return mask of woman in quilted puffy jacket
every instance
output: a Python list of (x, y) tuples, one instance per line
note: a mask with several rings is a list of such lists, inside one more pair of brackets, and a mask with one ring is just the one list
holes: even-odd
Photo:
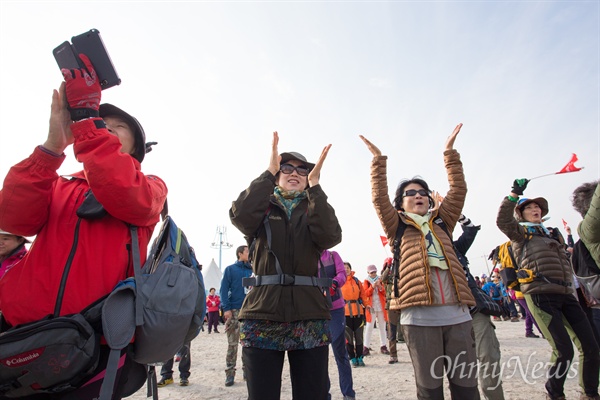
[[(390, 299), (390, 310), (401, 310), (401, 327), (414, 368), (418, 399), (444, 399), (443, 376), (447, 375), (452, 398), (468, 400), (480, 398), (477, 383), (477, 363), (474, 336), (469, 308), (476, 304), (469, 288), (465, 273), (454, 251), (450, 235), (457, 223), (462, 211), (467, 191), (460, 155), (453, 147), (456, 138), (463, 125), (459, 124), (448, 138), (443, 155), (448, 179), (449, 190), (440, 206), (425, 180), (417, 177), (402, 181), (397, 188), (393, 205), (388, 194), (387, 177), (387, 159), (376, 146), (364, 137), (360, 136), (373, 156), (371, 170), (372, 201), (389, 243), (394, 243), (397, 232), (403, 232), (399, 248), (400, 259), (398, 284)], [(419, 160), (427, 164), (431, 151), (423, 151)], [(462, 369), (473, 372), (464, 374), (456, 372)], [(417, 147), (412, 143), (410, 147), (416, 151)], [(448, 372), (444, 373), (444, 363)]]

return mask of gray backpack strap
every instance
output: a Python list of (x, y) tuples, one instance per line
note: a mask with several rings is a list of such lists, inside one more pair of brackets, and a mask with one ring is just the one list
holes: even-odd
[(134, 288), (129, 284), (123, 284), (113, 291), (105, 300), (102, 311), (102, 324), (104, 336), (110, 349), (109, 357), (106, 368), (104, 381), (101, 388), (99, 400), (111, 400), (113, 394), (118, 367), (120, 358), (121, 350), (129, 345), (134, 335), (136, 326), (135, 323), (135, 295)]
[[(132, 254), (134, 274), (134, 278), (136, 282), (141, 282), (141, 260), (139, 247), (138, 230), (137, 226), (131, 225), (130, 228), (132, 240)], [(141, 326), (143, 323), (143, 303), (139, 301), (135, 303), (135, 326)]]

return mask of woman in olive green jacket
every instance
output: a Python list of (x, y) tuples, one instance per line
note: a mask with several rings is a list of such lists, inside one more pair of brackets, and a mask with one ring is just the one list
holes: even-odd
[(274, 132), (270, 166), (241, 193), (230, 209), (230, 221), (248, 238), (257, 238), (251, 248), (254, 277), (248, 282), (252, 288), (245, 299), (240, 312), (240, 337), (250, 400), (278, 399), (280, 395), (282, 368), (286, 351), (290, 364), (293, 398), (299, 399), (326, 400), (329, 388), (328, 369), (328, 346), (330, 339), (328, 321), (330, 317), (329, 305), (324, 294), (327, 278), (318, 279), (318, 266), (321, 252), (341, 242), (341, 229), (334, 211), (327, 201), (327, 197), (319, 184), (321, 169), (331, 145), (326, 146), (316, 164), (310, 163), (299, 152), (278, 153), (278, 133)]

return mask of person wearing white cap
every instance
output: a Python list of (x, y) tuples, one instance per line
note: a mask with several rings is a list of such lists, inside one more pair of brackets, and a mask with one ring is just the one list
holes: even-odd
[(25, 244), (30, 242), (24, 236), (15, 235), (0, 228), (0, 279), (19, 261), (24, 257), (27, 252)]

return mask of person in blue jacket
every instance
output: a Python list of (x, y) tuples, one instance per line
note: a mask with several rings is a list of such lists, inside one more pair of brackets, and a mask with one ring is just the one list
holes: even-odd
[(234, 383), (235, 371), (240, 334), (238, 315), (247, 292), (242, 283), (242, 279), (251, 276), (253, 272), (251, 265), (248, 260), (249, 254), (248, 246), (244, 245), (236, 249), (237, 262), (227, 267), (224, 271), (220, 289), (221, 304), (224, 313), (225, 325), (225, 331), (227, 335), (228, 347), (226, 358), (226, 367), (225, 371), (226, 375), (225, 386), (232, 386)]

